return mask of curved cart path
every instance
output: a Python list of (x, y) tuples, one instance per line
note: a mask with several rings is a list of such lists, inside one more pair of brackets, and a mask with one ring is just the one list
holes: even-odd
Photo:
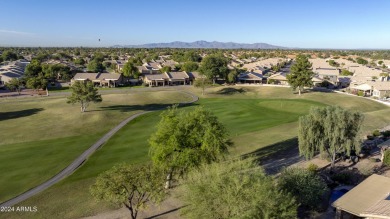
[[(128, 123), (132, 120), (144, 114), (154, 111), (158, 110), (162, 110), (164, 108), (157, 108), (152, 110), (137, 113), (129, 117), (112, 129), (101, 138), (89, 148), (85, 151), (69, 165), (67, 167), (50, 179), (35, 187), (7, 201), (0, 204), (0, 207), (5, 207), (12, 206), (21, 202), (41, 192), (68, 176), (75, 172), (88, 158), (91, 155), (110, 138), (118, 131)], [(198, 97), (192, 93), (184, 91), (179, 91), (188, 94), (192, 98), (189, 102), (178, 103), (181, 105), (190, 104), (196, 102), (198, 99)]]

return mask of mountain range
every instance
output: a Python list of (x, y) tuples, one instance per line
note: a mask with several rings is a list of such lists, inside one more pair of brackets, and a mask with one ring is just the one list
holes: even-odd
[(287, 47), (283, 47), (269, 44), (265, 43), (256, 43), (250, 44), (244, 43), (226, 42), (222, 42), (214, 41), (210, 42), (201, 40), (201, 41), (190, 42), (186, 42), (176, 41), (168, 43), (153, 43), (138, 45), (116, 45), (111, 47), (116, 48), (208, 48), (229, 49), (284, 49)]

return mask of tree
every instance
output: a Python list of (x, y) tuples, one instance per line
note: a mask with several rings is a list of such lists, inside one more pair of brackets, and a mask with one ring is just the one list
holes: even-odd
[(292, 194), (301, 205), (313, 209), (317, 208), (321, 204), (323, 195), (327, 190), (327, 185), (319, 176), (312, 172), (306, 169), (295, 167), (284, 169), (278, 179), (278, 184), (281, 189), (286, 193)]
[(190, 168), (196, 167), (203, 163), (212, 163), (210, 162), (221, 160), (228, 151), (228, 147), (230, 143), (226, 129), (211, 112), (201, 107), (197, 107), (193, 110), (189, 112), (185, 111), (180, 111), (174, 106), (165, 111), (161, 115), (161, 119), (157, 126), (157, 131), (153, 134), (149, 140), (150, 146), (150, 155), (154, 164), (164, 169), (168, 175), (167, 178), (166, 188), (170, 188), (171, 179), (174, 174), (184, 175)]
[(128, 61), (128, 63), (127, 61), (123, 68), (123, 74), (125, 77), (129, 77), (138, 78), (139, 74), (139, 70), (138, 69), (133, 62)]
[(162, 73), (167, 72), (171, 72), (171, 67), (169, 66), (163, 66), (159, 71)]
[(227, 75), (229, 72), (228, 66), (227, 68), (228, 61), (226, 58), (221, 55), (217, 54), (207, 55), (202, 61), (199, 69), (201, 73), (207, 77), (208, 79), (213, 80), (213, 83), (215, 83), (217, 76), (227, 79)]
[(79, 58), (75, 59), (74, 63), (78, 65), (84, 65), (85, 64), (85, 60), (82, 58)]
[(329, 106), (324, 108), (312, 108), (308, 115), (299, 118), (299, 122), (298, 137), (300, 154), (305, 156), (308, 159), (312, 158), (316, 153), (327, 153), (331, 161), (331, 167), (333, 167), (336, 159), (336, 154), (345, 152), (349, 155), (353, 150), (359, 153), (360, 149), (360, 145), (358, 140), (363, 120), (363, 114), (359, 112), (352, 112), (336, 106)]
[(93, 60), (89, 62), (87, 66), (87, 70), (91, 72), (102, 72), (106, 69), (105, 68), (102, 63), (101, 61), (93, 59)]
[(298, 89), (299, 95), (301, 95), (301, 91), (303, 91), (305, 86), (309, 86), (309, 87), (313, 86), (312, 79), (314, 75), (313, 71), (311, 70), (312, 66), (307, 57), (303, 55), (298, 55), (296, 59), (296, 63), (291, 67), (291, 72), (287, 76), (288, 83), (291, 85), (294, 90)]
[(197, 70), (199, 66), (198, 63), (190, 61), (189, 62), (185, 62), (182, 66), (182, 69), (187, 72), (192, 72)]
[(57, 80), (61, 79), (66, 80), (68, 80), (72, 78), (72, 73), (70, 67), (60, 64), (43, 64), (42, 67), (42, 72), (43, 72), (45, 77), (50, 79)]
[(130, 212), (132, 219), (136, 219), (139, 211), (146, 208), (148, 203), (151, 202), (159, 203), (163, 198), (165, 193), (162, 186), (164, 183), (164, 177), (161, 171), (149, 165), (136, 165), (122, 164), (114, 167), (98, 176), (94, 185), (91, 186), (90, 191), (93, 196), (98, 200), (102, 200), (117, 204), (123, 204)]
[(187, 51), (184, 55), (184, 59), (185, 61), (194, 62), (199, 62), (203, 59), (202, 58), (197, 52), (193, 50), (191, 50)]
[(228, 82), (231, 83), (235, 83), (237, 79), (237, 77), (239, 74), (239, 70), (235, 68), (235, 69), (230, 70), (227, 79), (228, 77)]
[(352, 76), (353, 74), (353, 73), (345, 69), (342, 69), (341, 73), (340, 74), (340, 75), (345, 76)]
[(358, 57), (357, 56), (356, 61), (358, 64), (367, 65), (368, 63), (368, 61), (360, 57)]
[(1, 58), (2, 56), (3, 61), (14, 61), (18, 59), (18, 58), (17, 54), (11, 51), (8, 50), (3, 52)]
[(90, 102), (99, 103), (97, 102), (102, 102), (102, 98), (100, 94), (98, 94), (98, 89), (94, 87), (92, 82), (90, 81), (85, 82), (81, 81), (76, 81), (70, 88), (72, 92), (70, 97), (69, 95), (67, 102), (68, 103), (73, 103), (71, 104), (80, 103), (81, 105), (81, 112), (85, 112), (86, 108), (88, 107)]
[(205, 91), (206, 87), (210, 86), (212, 83), (211, 81), (204, 76), (202, 74), (202, 78), (198, 79), (194, 81), (194, 86), (198, 88), (201, 88), (202, 90), (202, 95), (205, 95)]
[(26, 83), (27, 87), (37, 91), (40, 89), (46, 89), (47, 87), (48, 82), (41, 72), (38, 76), (34, 77), (28, 78)]
[(276, 185), (271, 177), (266, 175), (262, 169), (255, 165), (252, 159), (238, 160), (219, 163), (215, 163), (208, 165), (202, 165), (201, 167), (190, 172), (184, 184), (181, 199), (186, 206), (183, 210), (184, 215), (190, 218), (217, 218), (221, 219), (236, 218), (284, 218), (288, 219), (297, 217), (297, 204), (292, 196), (288, 193), (283, 193)]
[(341, 65), (339, 63), (333, 60), (329, 60), (328, 63), (330, 65), (334, 67), (338, 67)]
[(42, 67), (40, 61), (36, 60), (38, 59), (34, 59), (26, 66), (25, 71), (25, 77), (34, 77), (38, 76), (38, 74), (42, 72)]
[(12, 78), (10, 81), (5, 84), (5, 85), (9, 90), (13, 91), (17, 91), (20, 96), (22, 85), (23, 87), (23, 81), (18, 78)]
[(274, 72), (279, 72), (281, 69), (281, 65), (279, 65), (279, 63), (276, 65), (274, 65), (271, 67)]

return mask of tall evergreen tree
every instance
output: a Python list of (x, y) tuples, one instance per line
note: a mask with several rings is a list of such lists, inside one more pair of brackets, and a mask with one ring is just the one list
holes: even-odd
[(298, 89), (299, 95), (301, 95), (301, 93), (304, 89), (305, 85), (306, 87), (310, 87), (313, 85), (312, 80), (314, 74), (312, 70), (312, 65), (309, 61), (307, 57), (303, 55), (298, 55), (295, 61), (295, 63), (291, 68), (291, 72), (287, 76), (288, 83), (291, 85), (294, 90)]

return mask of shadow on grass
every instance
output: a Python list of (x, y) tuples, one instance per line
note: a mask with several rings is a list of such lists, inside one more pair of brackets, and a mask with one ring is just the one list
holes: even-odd
[(330, 89), (323, 87), (315, 87), (309, 90), (307, 90), (304, 92), (311, 93), (335, 93), (335, 90), (334, 89)]
[[(99, 107), (102, 109), (100, 110), (92, 110), (89, 112), (94, 111), (99, 111), (112, 110), (116, 110), (122, 112), (126, 112), (140, 110), (148, 111), (149, 110), (162, 110), (167, 108), (168, 107), (175, 105), (176, 104), (146, 104), (144, 105), (116, 105), (104, 107)], [(199, 104), (193, 103), (180, 103), (182, 104), (177, 104), (179, 107), (180, 108), (197, 105)]]
[(2, 121), (12, 119), (16, 119), (18, 118), (30, 116), (35, 114), (40, 113), (38, 112), (45, 110), (42, 108), (35, 108), (31, 109), (17, 111), (9, 112), (0, 112), (0, 121)]
[(242, 88), (236, 89), (238, 88), (234, 88), (228, 87), (229, 88), (224, 88), (216, 92), (216, 94), (227, 95), (231, 95), (239, 93), (242, 94), (240, 93), (245, 93), (246, 91), (246, 90)]
[(299, 154), (298, 145), (298, 138), (292, 138), (287, 140), (276, 143), (259, 149), (250, 153), (243, 155), (244, 158), (251, 156), (255, 158), (259, 165), (262, 165), (265, 170), (267, 174), (275, 174), (279, 172), (283, 168), (299, 162), (303, 159)]

